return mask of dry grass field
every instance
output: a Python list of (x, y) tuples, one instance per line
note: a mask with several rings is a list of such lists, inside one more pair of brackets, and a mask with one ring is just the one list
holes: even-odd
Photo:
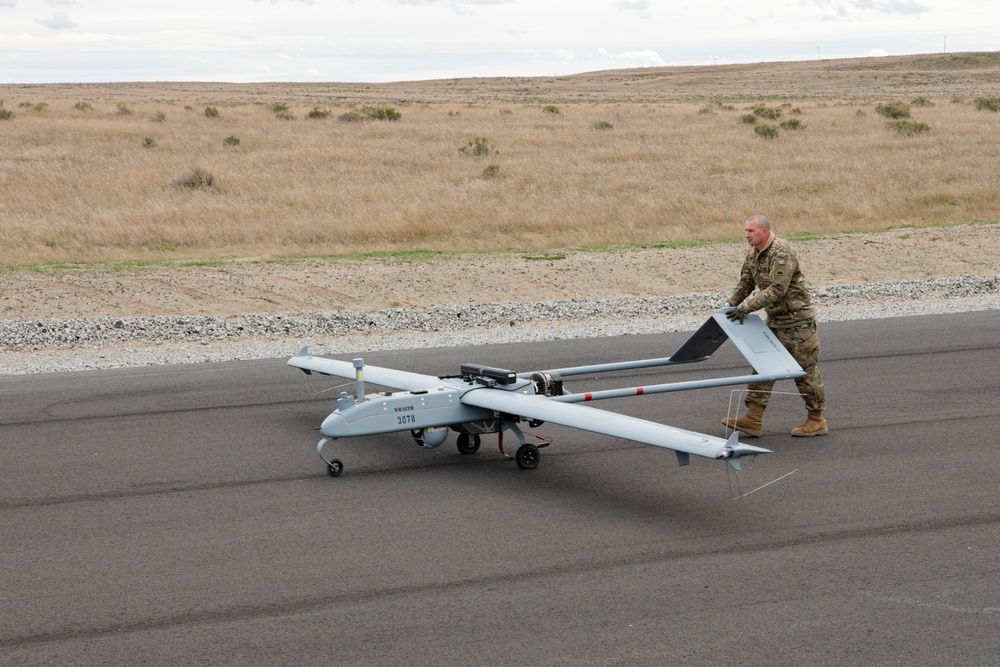
[[(122, 84), (0, 85), (2, 108), (11, 118), (0, 120), (0, 267), (80, 261), (213, 259), (391, 252), (569, 248), (683, 243), (737, 236), (743, 219), (755, 211), (768, 214), (785, 234), (825, 233), (996, 220), (1000, 209), (1000, 113), (978, 109), (973, 100), (1000, 96), (1000, 52), (764, 64), (627, 70), (554, 78), (469, 79), (389, 84)], [(893, 102), (909, 109), (911, 123), (925, 130), (899, 133), (877, 109)], [(399, 112), (399, 119), (345, 122), (342, 115), (374, 110)], [(778, 137), (761, 138), (747, 116), (777, 129)], [(211, 177), (211, 184), (180, 184), (196, 173)]]

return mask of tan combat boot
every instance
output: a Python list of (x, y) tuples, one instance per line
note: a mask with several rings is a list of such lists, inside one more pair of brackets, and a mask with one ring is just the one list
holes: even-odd
[(804, 437), (824, 435), (828, 434), (828, 427), (822, 411), (817, 411), (809, 410), (806, 422), (790, 431), (792, 436), (800, 437)]
[(764, 406), (754, 403), (748, 403), (746, 415), (736, 418), (726, 418), (721, 421), (727, 426), (735, 431), (739, 431), (750, 437), (758, 437), (762, 435), (763, 429), (763, 424), (762, 419), (764, 411)]

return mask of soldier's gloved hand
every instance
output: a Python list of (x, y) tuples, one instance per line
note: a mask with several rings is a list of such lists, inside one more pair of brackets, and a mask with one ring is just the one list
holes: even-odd
[(741, 323), (743, 323), (746, 313), (739, 307), (735, 307), (730, 310), (726, 312), (726, 317), (731, 321), (735, 321)]

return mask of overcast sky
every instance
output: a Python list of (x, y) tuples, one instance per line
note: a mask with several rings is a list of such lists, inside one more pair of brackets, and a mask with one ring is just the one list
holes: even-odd
[(0, 83), (148, 81), (300, 81), (375, 82), (481, 76), (547, 76), (626, 67), (738, 63), (966, 51), (1000, 51), (1000, 0), (517, 0), (114, 0), (0, 0)]

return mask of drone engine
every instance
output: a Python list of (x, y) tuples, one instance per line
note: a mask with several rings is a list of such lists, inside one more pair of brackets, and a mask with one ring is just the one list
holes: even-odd
[(537, 371), (531, 375), (530, 379), (534, 386), (536, 395), (549, 396), (559, 396), (563, 394), (563, 382), (561, 378), (558, 374), (546, 371)]

